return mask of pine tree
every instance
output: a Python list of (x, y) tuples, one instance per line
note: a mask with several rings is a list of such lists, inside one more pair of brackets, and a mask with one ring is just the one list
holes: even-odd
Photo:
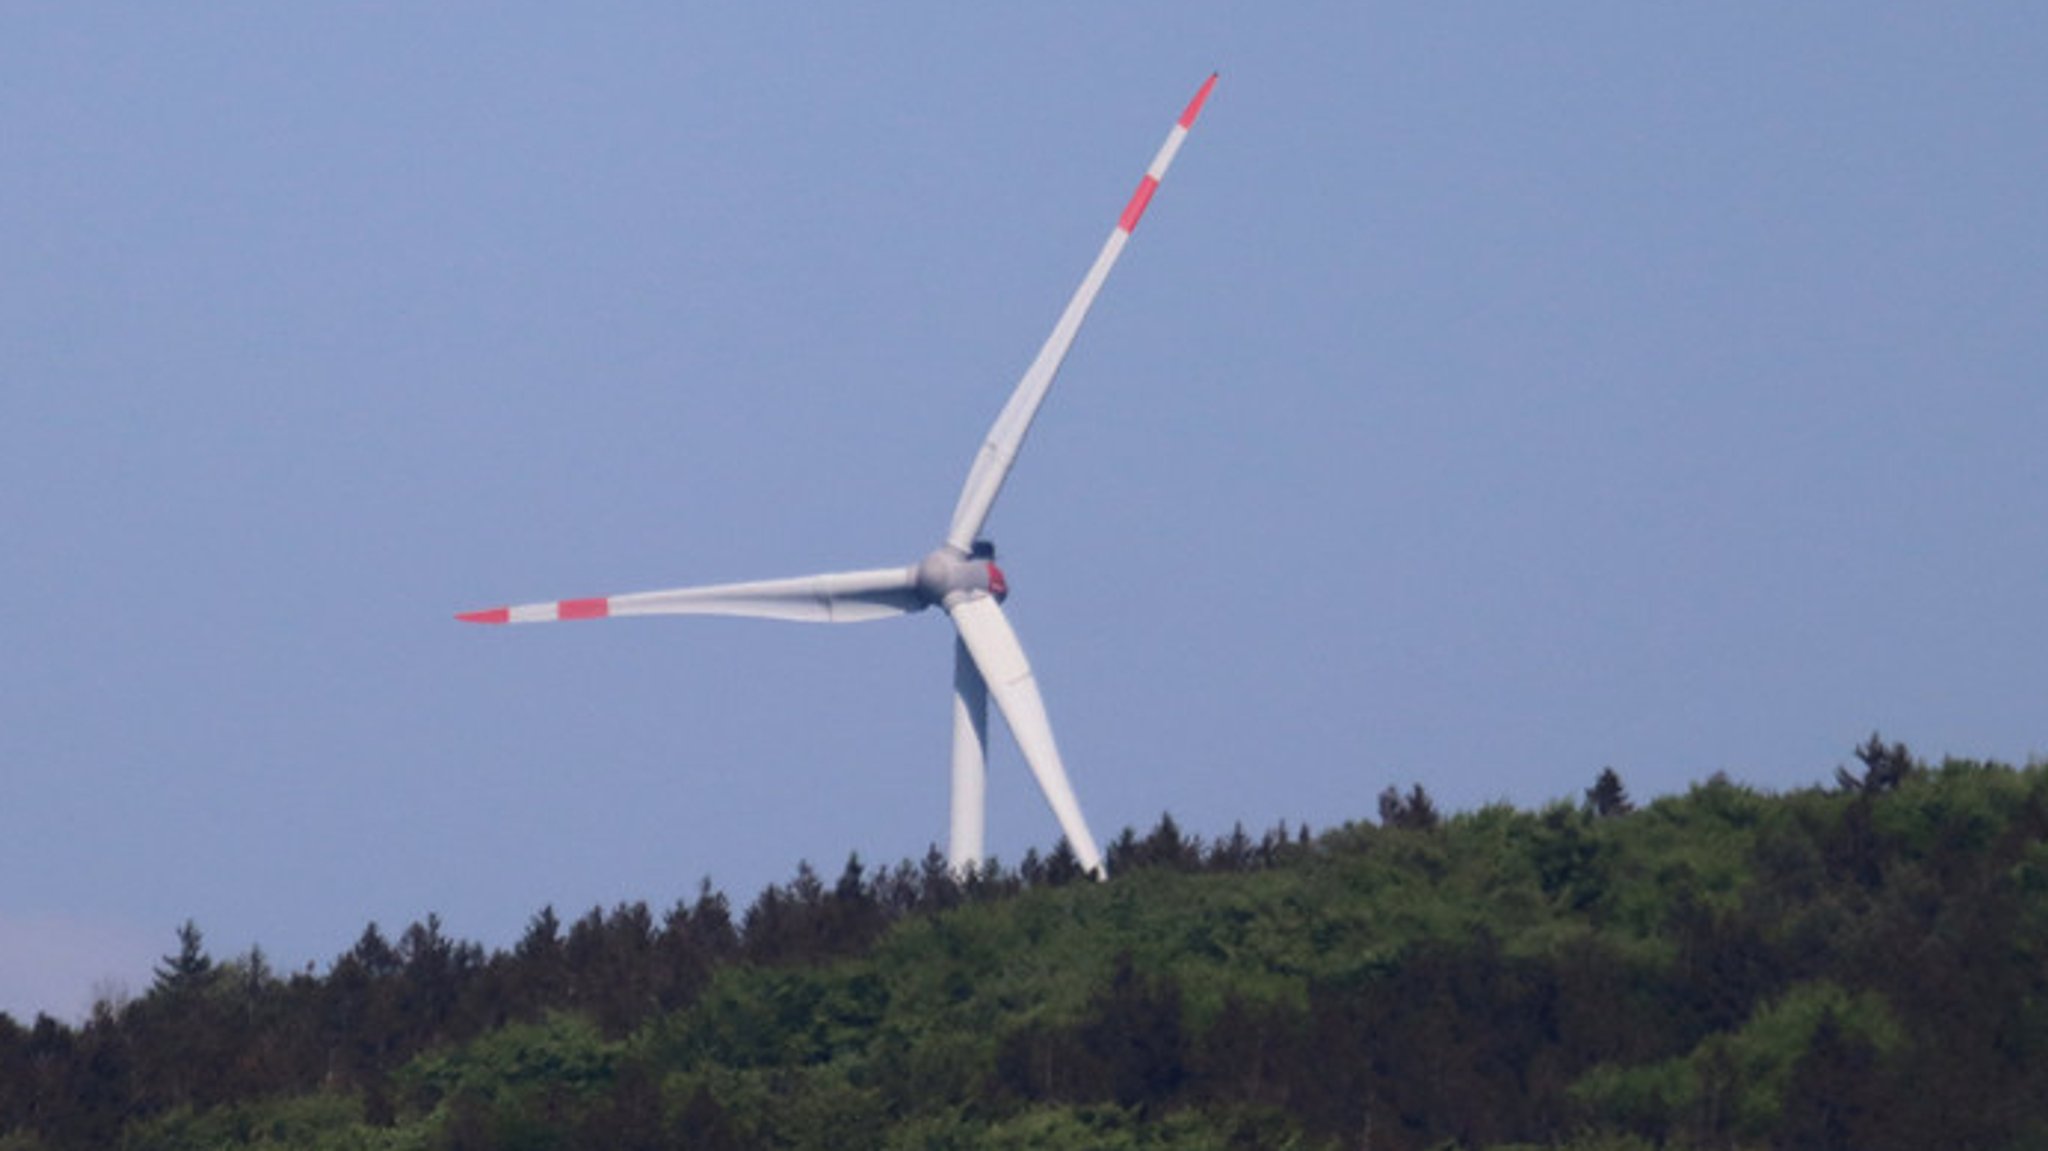
[(202, 933), (194, 921), (189, 919), (176, 930), (180, 946), (177, 956), (163, 956), (163, 961), (155, 970), (154, 993), (165, 997), (184, 998), (203, 992), (212, 982), (215, 971), (214, 963), (204, 949)]
[(1045, 883), (1054, 887), (1064, 886), (1086, 877), (1088, 873), (1083, 870), (1070, 844), (1064, 836), (1057, 842), (1053, 853), (1045, 862)]
[(1870, 737), (1855, 749), (1854, 755), (1864, 765), (1864, 773), (1860, 779), (1843, 767), (1837, 767), (1836, 780), (1842, 791), (1874, 795), (1895, 790), (1919, 770), (1919, 766), (1904, 743), (1885, 744), (1879, 733), (1873, 731)]
[(1415, 830), (1431, 830), (1439, 824), (1439, 817), (1433, 802), (1421, 784), (1416, 782), (1406, 798), (1395, 788), (1390, 786), (1380, 794), (1378, 804), (1381, 821), (1385, 827)]
[(1604, 818), (1628, 814), (1634, 810), (1634, 805), (1628, 796), (1619, 776), (1611, 766), (1602, 770), (1595, 783), (1585, 794), (1590, 808), (1596, 817)]

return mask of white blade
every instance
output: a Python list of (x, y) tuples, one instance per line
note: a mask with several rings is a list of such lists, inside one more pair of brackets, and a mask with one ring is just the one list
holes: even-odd
[(971, 468), (952, 519), (946, 542), (964, 555), (980, 533), (1038, 411), (1091, 306), (1218, 79), (1212, 74), (1186, 107), (1127, 204), (1117, 224), (1046, 341), (997, 418)]
[(979, 867), (984, 861), (987, 726), (987, 687), (964, 641), (956, 641), (956, 661), (954, 685), (954, 722), (949, 862), (956, 875), (964, 875), (970, 866)]
[(947, 608), (962, 641), (1001, 712), (1081, 865), (1098, 878), (1104, 874), (1100, 854), (1088, 829), (1058, 753), (1040, 693), (1018, 639), (994, 597), (979, 595), (956, 601)]
[(765, 618), (806, 622), (844, 623), (884, 618), (920, 610), (925, 604), (916, 591), (916, 568), (890, 568), (783, 579), (667, 590), (596, 598), (545, 602), (461, 613), (456, 617), (465, 622), (494, 624), (540, 622), (657, 614), (698, 614)]

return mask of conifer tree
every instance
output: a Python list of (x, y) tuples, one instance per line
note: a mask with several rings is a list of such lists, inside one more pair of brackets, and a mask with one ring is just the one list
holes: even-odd
[(194, 921), (189, 919), (176, 930), (180, 948), (176, 956), (165, 956), (155, 971), (154, 993), (166, 997), (187, 997), (203, 991), (210, 985), (214, 972), (214, 963), (203, 947), (203, 934)]
[(1433, 802), (1420, 783), (1416, 783), (1405, 798), (1395, 787), (1389, 787), (1382, 792), (1378, 801), (1379, 813), (1383, 827), (1429, 831), (1439, 824), (1439, 816)]
[(1597, 817), (1604, 818), (1628, 814), (1634, 810), (1634, 806), (1627, 793), (1619, 776), (1611, 766), (1602, 770), (1595, 783), (1586, 793), (1587, 802), (1593, 814)]
[(1864, 773), (1859, 779), (1845, 767), (1837, 767), (1836, 783), (1844, 791), (1874, 795), (1895, 790), (1919, 770), (1919, 766), (1904, 743), (1885, 744), (1879, 733), (1873, 731), (1870, 737), (1855, 749), (1854, 755), (1864, 765)]

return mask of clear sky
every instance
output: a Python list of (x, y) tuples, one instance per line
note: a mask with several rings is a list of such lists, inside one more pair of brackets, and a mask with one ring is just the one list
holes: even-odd
[[(96, 988), (140, 990), (188, 916), (220, 956), (261, 944), (280, 967), (324, 966), (373, 919), (393, 933), (434, 911), (456, 935), (505, 946), (542, 905), (670, 904), (707, 876), (741, 902), (796, 868), (917, 857), (945, 835), (951, 637), (940, 614), (839, 628), (693, 618), (475, 629), (450, 618), (467, 607), (911, 562), (939, 540), (972, 454), (1187, 98), (1212, 69), (1223, 79), (1097, 308), (990, 523), (1063, 751), (1098, 835), (1172, 814), (1193, 832), (1369, 817), (1382, 787), (1420, 781), (1448, 808), (1575, 797), (1609, 764), (1643, 800), (1719, 772), (1773, 790), (1822, 782), (1874, 728), (1919, 752), (2024, 761), (2048, 750), (2048, 321), (2048, 13), (2027, 4), (1131, 5), (295, 5), (15, 7), (0, 39), (0, 1011), (79, 1016)], [(995, 738), (989, 842), (1009, 862), (1057, 834), (1012, 745)]]

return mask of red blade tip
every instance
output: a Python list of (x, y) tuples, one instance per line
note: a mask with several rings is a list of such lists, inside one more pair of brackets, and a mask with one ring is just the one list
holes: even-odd
[(510, 612), (508, 606), (489, 609), (458, 613), (455, 618), (462, 622), (484, 624), (504, 624), (509, 622)]
[(1191, 127), (1216, 84), (1220, 73), (1212, 73), (1187, 106), (1178, 122), (1179, 126), (1185, 129)]

